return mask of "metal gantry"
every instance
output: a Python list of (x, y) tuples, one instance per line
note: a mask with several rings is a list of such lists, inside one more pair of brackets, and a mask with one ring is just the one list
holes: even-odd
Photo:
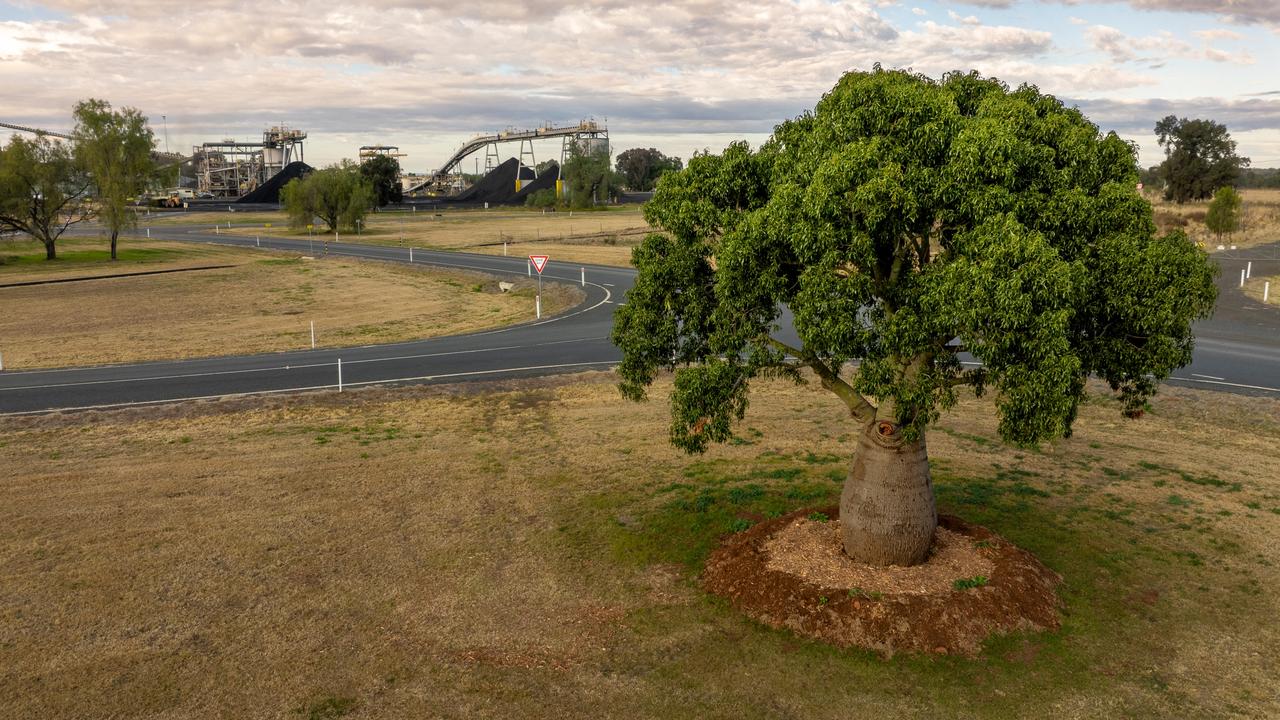
[[(608, 142), (608, 131), (605, 125), (593, 119), (588, 119), (572, 125), (562, 126), (547, 125), (531, 130), (508, 129), (493, 135), (479, 135), (466, 142), (429, 178), (410, 187), (407, 192), (414, 193), (430, 190), (445, 191), (457, 187), (457, 169), (463, 159), (483, 149), (485, 153), (485, 167), (487, 173), (497, 166), (499, 159), (498, 144), (516, 142), (521, 143), (519, 157), (521, 166), (534, 168), (532, 143), (535, 139), (562, 138), (561, 165), (567, 156), (571, 144), (586, 141)], [(526, 164), (526, 156), (531, 161)]]

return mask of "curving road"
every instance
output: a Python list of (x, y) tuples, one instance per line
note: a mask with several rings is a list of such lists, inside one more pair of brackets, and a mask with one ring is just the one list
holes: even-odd
[[(579, 284), (583, 267), (586, 271), (586, 302), (556, 317), (490, 331), (393, 344), (160, 362), (0, 373), (0, 414), (114, 407), (236, 395), (337, 389), (339, 358), (344, 388), (383, 383), (439, 382), (491, 377), (520, 377), (611, 366), (621, 357), (609, 341), (613, 308), (634, 280), (634, 270), (556, 262), (553, 258), (542, 274), (545, 280)], [(479, 271), (502, 276), (526, 276), (527, 259), (413, 249), (413, 263)], [(409, 250), (403, 248), (329, 242), (328, 254), (409, 263)], [(201, 232), (152, 230), (155, 238), (255, 247), (255, 239)], [(312, 245), (306, 240), (263, 238), (260, 246), (309, 253)]]
[[(63, 410), (117, 407), (207, 398), (339, 388), (339, 360), (343, 387), (532, 376), (608, 367), (619, 361), (620, 353), (609, 341), (613, 310), (634, 282), (634, 269), (559, 263), (553, 258), (544, 272), (544, 279), (578, 284), (586, 267), (585, 302), (572, 310), (552, 318), (486, 332), (384, 345), (67, 369), (0, 372), (0, 414), (23, 414)], [(1280, 398), (1280, 304), (1267, 307), (1245, 298), (1236, 287), (1239, 267), (1253, 259), (1255, 274), (1280, 274), (1280, 245), (1222, 256), (1222, 292), (1216, 317), (1197, 325), (1197, 346), (1193, 364), (1177, 372), (1171, 382)], [(501, 276), (526, 276), (527, 259), (414, 249), (414, 263), (479, 271)], [(328, 243), (329, 254), (408, 263), (409, 249), (348, 243)], [(255, 246), (255, 239), (175, 228), (152, 232), (153, 237), (185, 241)], [(260, 246), (307, 253), (311, 246), (307, 240), (264, 238)], [(1273, 299), (1280, 302), (1280, 286)]]

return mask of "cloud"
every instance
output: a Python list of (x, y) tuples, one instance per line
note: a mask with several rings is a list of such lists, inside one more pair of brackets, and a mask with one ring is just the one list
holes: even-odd
[[(1090, 0), (1098, 3), (1123, 4), (1138, 10), (1194, 13), (1212, 15), (1236, 24), (1263, 24), (1280, 26), (1280, 3), (1275, 0)], [(1016, 4), (1015, 0), (946, 0), (954, 4), (1005, 9), (1012, 7)], [(1072, 6), (1081, 4), (1082, 0), (1037, 0), (1043, 3), (1053, 3)]]
[(925, 16), (928, 14), (926, 10), (918, 7), (912, 7), (912, 13), (917, 16)]
[(1206, 41), (1198, 48), (1178, 38), (1168, 31), (1145, 37), (1131, 37), (1115, 28), (1103, 25), (1094, 25), (1085, 30), (1085, 36), (1096, 49), (1107, 54), (1116, 62), (1143, 62), (1155, 67), (1162, 66), (1164, 61), (1170, 58), (1187, 58), (1245, 65), (1255, 63), (1254, 58), (1247, 52), (1229, 52), (1213, 47), (1209, 43), (1214, 39), (1234, 36), (1229, 31), (1202, 31), (1195, 33)]
[[(265, 127), (282, 121), (309, 131), (315, 145), (347, 153), (368, 142), (451, 148), (472, 133), (597, 117), (637, 135), (767, 135), (776, 123), (810, 108), (845, 71), (881, 64), (933, 75), (973, 68), (1016, 85), (1027, 81), (1059, 96), (1106, 96), (1158, 84), (1154, 68), (1172, 56), (1203, 61), (1233, 61), (1230, 30), (1206, 30), (1197, 36), (1128, 38), (1118, 30), (1091, 28), (1104, 55), (1086, 62), (1055, 45), (1053, 32), (1009, 24), (988, 25), (967, 12), (931, 13), (916, 7), (900, 27), (881, 14), (888, 0), (760, 0), (746, 5), (719, 0), (645, 4), (607, 0), (496, 0), (484, 4), (421, 0), (381, 0), (338, 6), (323, 0), (275, 0), (266, 14), (262, 5), (230, 0), (205, 0), (197, 13), (157, 13), (152, 0), (50, 0), (55, 19), (0, 22), (0, 81), (5, 101), (2, 120), (66, 130), (72, 103), (86, 97), (105, 97), (117, 106), (137, 106), (155, 120), (166, 114), (174, 147), (229, 137), (256, 137)], [(997, 0), (967, 5), (997, 9), (1015, 3)], [(305, 18), (305, 22), (263, 22), (268, 17)], [(427, 166), (432, 158), (415, 154), (414, 167)]]
[(919, 31), (904, 33), (905, 45), (922, 55), (945, 54), (957, 59), (976, 60), (1041, 55), (1053, 47), (1053, 38), (1050, 32), (1010, 26), (986, 26), (967, 22), (960, 26), (941, 25), (932, 21), (925, 21)]
[(1280, 99), (1265, 100), (1261, 99), (1236, 100), (1212, 97), (1202, 97), (1182, 100), (1156, 98), (1140, 100), (1124, 100), (1099, 98), (1064, 100), (1077, 106), (1096, 123), (1104, 128), (1122, 132), (1151, 134), (1157, 120), (1169, 115), (1192, 118), (1207, 118), (1225, 124), (1229, 131), (1280, 130)]

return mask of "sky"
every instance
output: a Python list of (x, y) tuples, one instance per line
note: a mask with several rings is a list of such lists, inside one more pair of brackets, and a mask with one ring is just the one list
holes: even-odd
[[(229, 138), (258, 141), (264, 128), (282, 123), (308, 132), (304, 157), (314, 166), (356, 157), (360, 145), (397, 145), (405, 170), (432, 171), (473, 135), (595, 118), (608, 126), (614, 151), (650, 146), (687, 160), (695, 150), (717, 151), (735, 139), (763, 142), (777, 123), (810, 109), (844, 72), (880, 65), (938, 76), (951, 70), (974, 70), (1016, 86), (1028, 82), (1085, 112), (1098, 126), (1139, 144), (1141, 163), (1151, 166), (1163, 158), (1151, 128), (1165, 115), (1208, 118), (1224, 123), (1254, 167), (1280, 167), (1280, 0), (781, 0), (662, 2), (512, 0), (373, 0), (346, 6), (326, 0), (208, 0), (184, 4), (141, 0), (0, 0), (0, 121), (66, 132), (74, 102), (94, 96), (148, 115), (162, 149), (189, 153), (192, 145)], [(558, 143), (535, 147), (538, 160), (559, 156)]]

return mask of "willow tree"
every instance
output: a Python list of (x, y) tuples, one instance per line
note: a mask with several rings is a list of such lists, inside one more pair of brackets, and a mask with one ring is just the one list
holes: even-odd
[(138, 215), (130, 206), (130, 199), (145, 191), (155, 172), (155, 165), (151, 156), (154, 145), (154, 135), (147, 123), (147, 118), (134, 108), (113, 109), (109, 102), (97, 98), (78, 102), (73, 112), (76, 124), (73, 134), (77, 161), (91, 176), (96, 192), (96, 214), (110, 235), (110, 258), (117, 260), (118, 238), (121, 232), (136, 225)]
[[(847, 74), (809, 113), (781, 124), (758, 152), (739, 142), (718, 155), (699, 154), (684, 171), (665, 175), (644, 215), (656, 229), (632, 254), (639, 277), (616, 316), (613, 339), (623, 352), (621, 390), (626, 398), (641, 400), (660, 369), (674, 369), (671, 441), (691, 453), (731, 438), (733, 421), (743, 419), (752, 379), (779, 375), (818, 385), (837, 396), (860, 431), (841, 498), (841, 531), (846, 554), (872, 564), (916, 564), (926, 558), (937, 520), (926, 449), (926, 430), (965, 388), (994, 394), (1003, 439), (1025, 445), (1069, 433), (1090, 374), (1109, 382), (1129, 416), (1139, 415), (1160, 381), (1192, 358), (1191, 322), (1210, 313), (1215, 296), (1214, 271), (1205, 254), (1179, 232), (1157, 237), (1150, 206), (1137, 191), (1136, 149), (1113, 134), (1104, 135), (1079, 112), (1029, 86), (1011, 90), (997, 80), (957, 72), (938, 79), (878, 68)], [(780, 339), (782, 307), (790, 308), (799, 345)], [(961, 362), (966, 353), (981, 364)]]
[(328, 230), (335, 231), (342, 227), (358, 230), (358, 226), (377, 199), (373, 186), (360, 174), (359, 167), (349, 162), (345, 162), (314, 171), (304, 177), (291, 180), (281, 189), (281, 203), (289, 218), (291, 227), (298, 229), (308, 226), (317, 217), (326, 224)]

